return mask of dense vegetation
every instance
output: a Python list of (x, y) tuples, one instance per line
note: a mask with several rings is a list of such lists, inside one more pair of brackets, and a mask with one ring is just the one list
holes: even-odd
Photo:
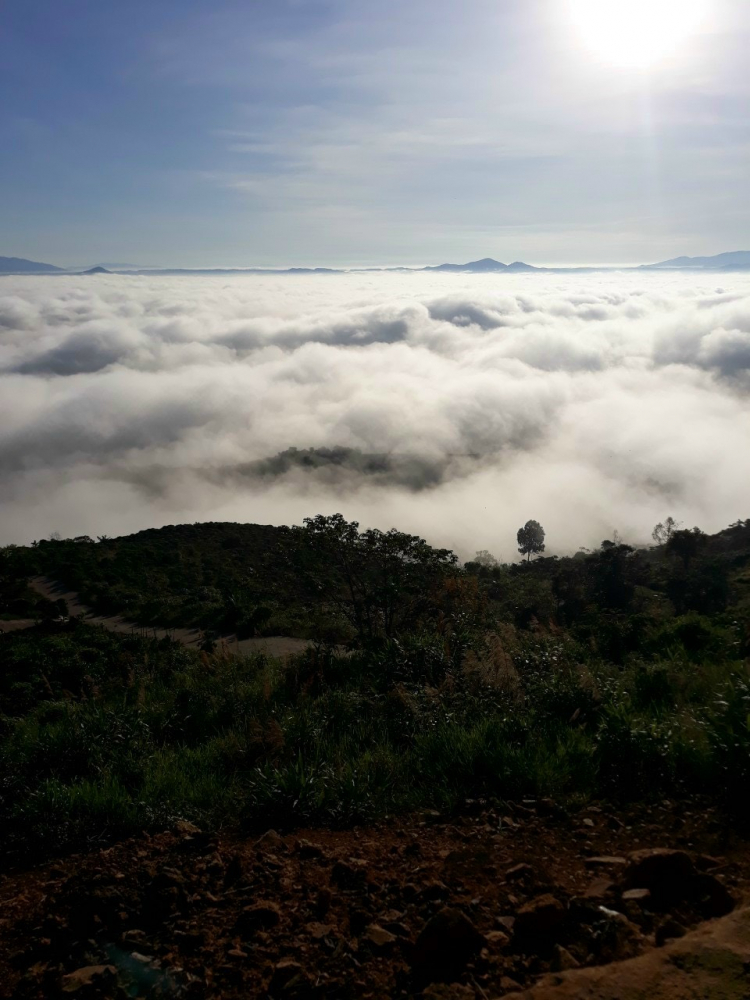
[(113, 610), (137, 607), (218, 609), (270, 609), (262, 627), (286, 614), (317, 642), (307, 652), (283, 665), (260, 656), (246, 659), (106, 632), (78, 621), (54, 622), (50, 614), (34, 628), (0, 636), (0, 826), (7, 858), (28, 850), (49, 851), (163, 824), (178, 816), (213, 824), (288, 825), (302, 821), (351, 822), (389, 811), (422, 807), (454, 808), (468, 797), (638, 798), (702, 792), (716, 797), (732, 821), (750, 821), (750, 522), (739, 522), (715, 536), (673, 530), (655, 548), (637, 551), (609, 540), (594, 552), (499, 566), (487, 552), (460, 569), (450, 553), (398, 532), (365, 532), (339, 518), (313, 518), (300, 530), (212, 524), (169, 528), (100, 543), (56, 541), (0, 552), (0, 612), (36, 608), (25, 579), (39, 571), (57, 575)]

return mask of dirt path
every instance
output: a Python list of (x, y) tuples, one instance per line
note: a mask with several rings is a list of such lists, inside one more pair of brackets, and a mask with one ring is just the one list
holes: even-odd
[[(70, 616), (79, 616), (89, 624), (97, 624), (113, 632), (139, 635), (158, 639), (167, 637), (189, 646), (199, 646), (203, 640), (204, 632), (197, 628), (167, 628), (141, 626), (119, 615), (106, 616), (98, 615), (81, 602), (78, 593), (66, 590), (61, 584), (42, 576), (30, 579), (30, 586), (47, 599), (54, 601), (60, 599), (65, 600)], [(283, 636), (258, 637), (240, 640), (234, 635), (226, 635), (219, 640), (231, 652), (241, 655), (250, 655), (261, 651), (274, 658), (283, 658), (302, 652), (312, 644), (307, 640)], [(33, 626), (33, 620), (24, 624), (17, 624), (16, 628)], [(1, 628), (12, 623), (1, 623)]]
[(34, 625), (35, 621), (32, 619), (25, 619), (3, 620), (0, 619), (0, 634), (15, 631), (26, 629)]

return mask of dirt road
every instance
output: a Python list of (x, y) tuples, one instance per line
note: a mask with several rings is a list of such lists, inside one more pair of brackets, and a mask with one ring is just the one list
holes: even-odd
[[(168, 637), (189, 646), (199, 646), (203, 640), (203, 631), (197, 628), (166, 628), (141, 626), (119, 615), (105, 616), (96, 614), (81, 601), (77, 593), (66, 589), (48, 577), (35, 577), (30, 580), (30, 584), (38, 593), (52, 601), (62, 599), (66, 602), (70, 616), (81, 616), (88, 624), (98, 624), (110, 631), (159, 638)], [(240, 655), (250, 655), (261, 651), (272, 657), (282, 658), (302, 652), (312, 644), (308, 640), (282, 636), (257, 637), (240, 640), (234, 635), (221, 636), (220, 640), (230, 651)], [(33, 625), (33, 620), (25, 623), (1, 623), (0, 628), (10, 631), (9, 625), (18, 628)]]

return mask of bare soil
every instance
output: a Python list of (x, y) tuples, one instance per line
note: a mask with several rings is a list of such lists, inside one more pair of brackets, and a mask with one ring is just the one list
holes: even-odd
[[(105, 616), (97, 615), (81, 601), (78, 593), (66, 590), (61, 585), (46, 577), (35, 577), (29, 583), (40, 594), (50, 600), (65, 599), (70, 616), (80, 617), (89, 624), (97, 624), (112, 632), (141, 635), (158, 639), (168, 637), (187, 646), (199, 646), (204, 640), (204, 632), (197, 628), (167, 628), (141, 626), (119, 615)], [(309, 640), (283, 636), (256, 637), (240, 640), (233, 634), (220, 637), (217, 644), (222, 645), (230, 652), (246, 655), (262, 652), (271, 657), (283, 658), (301, 653), (311, 645)], [(30, 627), (34, 622), (28, 621), (16, 627)], [(0, 623), (1, 629), (6, 623)]]
[[(345, 831), (320, 829), (239, 837), (235, 834), (209, 835), (182, 821), (167, 831), (92, 850), (30, 870), (10, 872), (0, 878), (0, 996), (38, 999), (76, 994), (82, 997), (177, 996), (204, 998), (296, 997), (301, 998), (497, 998), (536, 986), (535, 1000), (579, 974), (617, 961), (659, 952), (711, 917), (718, 917), (747, 898), (750, 887), (750, 846), (703, 802), (665, 802), (621, 811), (603, 804), (566, 812), (550, 801), (526, 801), (493, 806), (469, 801), (462, 816), (418, 815)], [(632, 852), (667, 847), (669, 853), (639, 860)], [(580, 996), (615, 997), (615, 992), (582, 992)], [(579, 997), (573, 988), (549, 996)], [(632, 877), (651, 882), (651, 888), (632, 884)]]

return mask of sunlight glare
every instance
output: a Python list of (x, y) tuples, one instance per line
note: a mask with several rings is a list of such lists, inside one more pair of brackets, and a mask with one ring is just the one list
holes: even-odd
[(572, 17), (585, 44), (603, 60), (612, 65), (633, 68), (649, 68), (670, 55), (698, 30), (707, 12), (707, 0), (570, 0)]

